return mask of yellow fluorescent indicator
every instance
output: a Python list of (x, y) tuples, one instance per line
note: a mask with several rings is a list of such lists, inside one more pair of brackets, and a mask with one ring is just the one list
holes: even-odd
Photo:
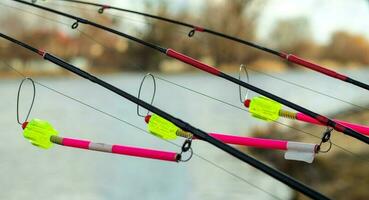
[(251, 100), (249, 110), (251, 112), (252, 116), (263, 120), (270, 121), (274, 121), (278, 119), (279, 117), (279, 111), (281, 110), (282, 106), (281, 104), (268, 98), (261, 96), (259, 97), (255, 97)]
[(49, 122), (43, 120), (37, 119), (33, 119), (28, 123), (23, 132), (24, 137), (28, 139), (32, 144), (41, 148), (47, 149), (51, 147), (52, 147), (52, 143), (49, 138), (53, 135), (58, 135), (58, 133), (52, 126)]
[(172, 123), (165, 119), (159, 116), (160, 115), (153, 114), (150, 119), (148, 124), (148, 128), (149, 132), (161, 138), (168, 140), (172, 140), (177, 138), (177, 137), (176, 133), (179, 128)]

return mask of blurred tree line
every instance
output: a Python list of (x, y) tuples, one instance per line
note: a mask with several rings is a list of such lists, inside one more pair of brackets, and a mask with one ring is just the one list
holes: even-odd
[[(266, 46), (282, 51), (295, 54), (318, 62), (325, 60), (333, 61), (342, 66), (354, 63), (358, 65), (369, 66), (369, 57), (365, 55), (369, 50), (369, 42), (362, 36), (342, 31), (336, 32), (327, 45), (316, 44), (312, 38), (309, 21), (305, 18), (297, 18), (282, 20), (278, 22), (270, 33), (268, 41), (258, 41), (256, 34), (256, 27), (265, 2), (264, 0), (252, 0), (216, 1), (208, 0), (201, 9), (201, 13), (195, 13), (187, 9), (181, 9), (177, 12), (173, 13), (169, 7), (171, 1), (161, 1), (159, 6), (146, 3), (146, 12), (161, 16), (202, 26), (250, 41), (259, 42)], [(86, 59), (90, 67), (95, 69), (134, 70), (163, 70), (164, 63), (173, 68), (180, 64), (151, 49), (125, 39), (83, 24), (72, 34), (65, 32), (66, 28), (59, 25), (45, 27), (41, 24), (35, 27), (27, 27), (23, 18), (17, 12), (0, 19), (1, 26), (18, 39), (39, 48), (44, 49), (66, 60), (71, 61), (77, 57)], [(266, 68), (273, 68), (275, 63), (281, 63), (286, 67), (293, 67), (273, 56), (255, 49), (205, 33), (197, 33), (191, 38), (187, 36), (190, 29), (160, 21), (127, 14), (111, 15), (107, 10), (102, 16), (90, 10), (73, 10), (62, 7), (64, 11), (83, 16), (97, 22), (133, 35), (146, 41), (165, 47), (169, 47), (195, 58), (199, 59), (216, 66), (227, 66), (236, 70), (241, 63), (257, 67), (259, 62), (265, 60), (273, 61), (264, 64)], [(5, 40), (0, 40), (0, 58), (6, 61), (18, 59), (26, 63), (37, 58), (31, 53), (19, 49)], [(56, 15), (47, 14), (48, 18), (52, 18)], [(191, 70), (187, 66), (184, 70)]]

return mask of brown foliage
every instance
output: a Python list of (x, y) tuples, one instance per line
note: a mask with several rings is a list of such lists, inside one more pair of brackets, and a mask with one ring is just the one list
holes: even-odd
[(343, 31), (340, 31), (335, 33), (332, 37), (331, 41), (327, 47), (324, 54), (326, 58), (336, 60), (343, 63), (346, 63), (354, 61), (365, 65), (369, 65), (369, 55), (368, 57), (369, 49), (369, 43), (367, 39), (360, 35), (351, 34)]

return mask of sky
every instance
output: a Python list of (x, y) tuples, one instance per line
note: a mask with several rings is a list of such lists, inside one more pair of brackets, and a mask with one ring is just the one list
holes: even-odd
[(313, 36), (318, 42), (323, 43), (329, 42), (330, 35), (337, 30), (345, 30), (349, 32), (365, 35), (369, 40), (369, 1), (365, 0), (268, 0), (261, 17), (258, 29), (259, 37), (262, 38), (266, 38), (268, 33), (274, 26), (278, 19), (283, 19), (303, 16), (310, 20)]
[[(258, 40), (263, 41), (267, 40), (269, 32), (273, 29), (278, 20), (299, 17), (306, 17), (310, 22), (312, 33), (312, 38), (322, 44), (328, 43), (332, 33), (338, 30), (344, 30), (352, 33), (365, 35), (369, 40), (369, 0), (265, 0), (266, 3), (263, 8), (261, 16), (259, 20), (257, 31)], [(207, 1), (203, 0), (167, 0), (169, 7), (176, 11), (182, 9), (180, 8), (191, 10), (195, 16), (201, 14), (200, 10), (202, 5), (206, 3), (217, 3), (230, 0), (211, 0)], [(151, 2), (154, 6), (160, 0), (131, 1), (133, 0), (85, 0), (88, 1), (102, 3), (108, 3), (119, 7), (141, 11), (145, 10), (143, 2)], [(9, 0), (5, 0), (6, 4), (16, 6), (20, 6), (20, 5)], [(47, 2), (52, 2), (51, 0)]]

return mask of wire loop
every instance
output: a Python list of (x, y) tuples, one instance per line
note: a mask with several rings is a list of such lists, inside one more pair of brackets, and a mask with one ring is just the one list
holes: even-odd
[(77, 21), (73, 23), (71, 27), (73, 29), (74, 29), (78, 28), (79, 24), (79, 22)]
[[(241, 76), (242, 70), (244, 70), (247, 82), (248, 84), (249, 82), (249, 75), (245, 65), (243, 64), (241, 64), (239, 70), (239, 77), (238, 77), (241, 82)], [(249, 89), (246, 90), (246, 93), (244, 99), (242, 94), (242, 89), (240, 85), (239, 86), (239, 96), (241, 104), (245, 103), (244, 102), (245, 99), (246, 101), (247, 97), (248, 99)]]
[[(25, 77), (21, 82), (18, 89), (17, 98), (17, 106), (16, 115), (18, 124), (22, 125), (23, 123), (27, 121), (29, 117), (33, 107), (35, 99), (36, 93), (36, 89), (35, 84), (32, 78)], [(26, 117), (22, 123), (20, 119), (20, 114), (19, 110), (21, 90), (23, 85), (26, 80), (29, 80), (32, 84), (33, 90), (33, 94), (31, 104), (27, 114)]]
[[(150, 103), (152, 105), (154, 101), (156, 94), (156, 81), (155, 76), (150, 73), (149, 73), (145, 75), (142, 80), (140, 84), (139, 90), (138, 93), (138, 97), (136, 98), (140, 99), (141, 95), (142, 88), (145, 81), (148, 76), (150, 76), (152, 78), (153, 82), (154, 90), (153, 88), (153, 93)], [(137, 115), (141, 117), (144, 117), (148, 115), (149, 113), (149, 112), (148, 110), (146, 115), (142, 115), (140, 112), (140, 107), (137, 103)]]

